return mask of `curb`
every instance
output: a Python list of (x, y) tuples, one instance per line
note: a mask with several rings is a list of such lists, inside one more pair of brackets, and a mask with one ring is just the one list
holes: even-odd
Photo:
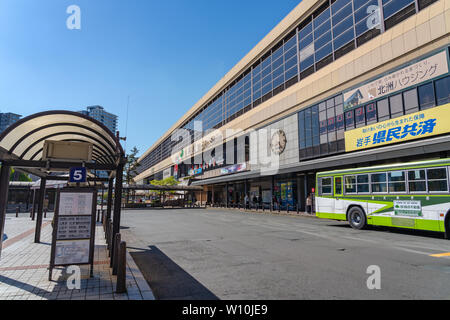
[(255, 211), (257, 210), (246, 210), (234, 208), (226, 208), (208, 207), (207, 210), (217, 210), (215, 211), (223, 210), (235, 212), (254, 214), (266, 214), (278, 216), (279, 216), (300, 217), (318, 219), (316, 215), (314, 214), (298, 213), (300, 214), (294, 213), (289, 213), (289, 214), (284, 211), (279, 212), (275, 210), (271, 212), (271, 211), (267, 210), (263, 211), (261, 210)]
[(137, 265), (127, 249), (126, 254), (127, 267), (134, 279), (138, 287), (143, 300), (156, 300), (154, 294)]

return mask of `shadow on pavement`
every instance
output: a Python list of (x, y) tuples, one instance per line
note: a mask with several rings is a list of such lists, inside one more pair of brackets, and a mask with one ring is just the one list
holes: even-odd
[(219, 300), (219, 298), (178, 265), (155, 246), (149, 246), (150, 249), (145, 249), (139, 252), (130, 252), (131, 255), (149, 284), (158, 300)]
[[(366, 230), (378, 231), (379, 232), (386, 232), (394, 234), (401, 234), (419, 237), (423, 237), (440, 239), (444, 239), (443, 233), (439, 232), (420, 230), (401, 228), (390, 227), (384, 226), (377, 226), (369, 225)], [(329, 224), (328, 226), (348, 229), (352, 229), (349, 224)]]

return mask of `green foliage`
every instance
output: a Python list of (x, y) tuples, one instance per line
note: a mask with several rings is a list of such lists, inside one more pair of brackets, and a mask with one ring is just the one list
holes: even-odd
[(179, 184), (180, 182), (176, 180), (173, 176), (172, 176), (162, 180), (153, 180), (149, 183), (153, 185), (164, 186), (174, 186)]
[(136, 147), (133, 147), (130, 152), (127, 156), (127, 162), (124, 167), (124, 179), (128, 185), (129, 184), (130, 184), (135, 176), (138, 175), (137, 169), (140, 165), (138, 162), (139, 157), (136, 155), (140, 152), (139, 151)]

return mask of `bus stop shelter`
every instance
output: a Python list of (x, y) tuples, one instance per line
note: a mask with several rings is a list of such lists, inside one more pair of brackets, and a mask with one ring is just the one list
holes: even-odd
[[(120, 144), (119, 134), (114, 135), (109, 129), (100, 122), (77, 112), (65, 111), (48, 111), (29, 116), (20, 120), (5, 130), (0, 136), (0, 160), (1, 164), (0, 177), (0, 255), (6, 215), (10, 173), (12, 168), (41, 177), (37, 204), (37, 211), (35, 239), (36, 244), (40, 242), (43, 213), (45, 190), (47, 180), (67, 181), (68, 177), (63, 175), (75, 167), (84, 167), (91, 172), (104, 171), (108, 172), (108, 178), (100, 178), (95, 174), (87, 174), (87, 182), (95, 184), (99, 182), (108, 183), (108, 194), (106, 220), (110, 220), (112, 213), (113, 229), (113, 235), (120, 232), (120, 219), (123, 173), (123, 169), (126, 159), (124, 152)], [(88, 161), (49, 159), (43, 159), (44, 144), (47, 140), (67, 142), (83, 142), (92, 144), (92, 160)], [(115, 198), (113, 207), (113, 192), (114, 178), (115, 180)]]

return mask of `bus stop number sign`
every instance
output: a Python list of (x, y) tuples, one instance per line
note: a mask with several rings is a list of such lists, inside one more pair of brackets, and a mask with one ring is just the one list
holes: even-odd
[(77, 183), (86, 182), (86, 180), (87, 172), (85, 167), (81, 167), (77, 168), (70, 168), (70, 171), (69, 182), (73, 183)]

